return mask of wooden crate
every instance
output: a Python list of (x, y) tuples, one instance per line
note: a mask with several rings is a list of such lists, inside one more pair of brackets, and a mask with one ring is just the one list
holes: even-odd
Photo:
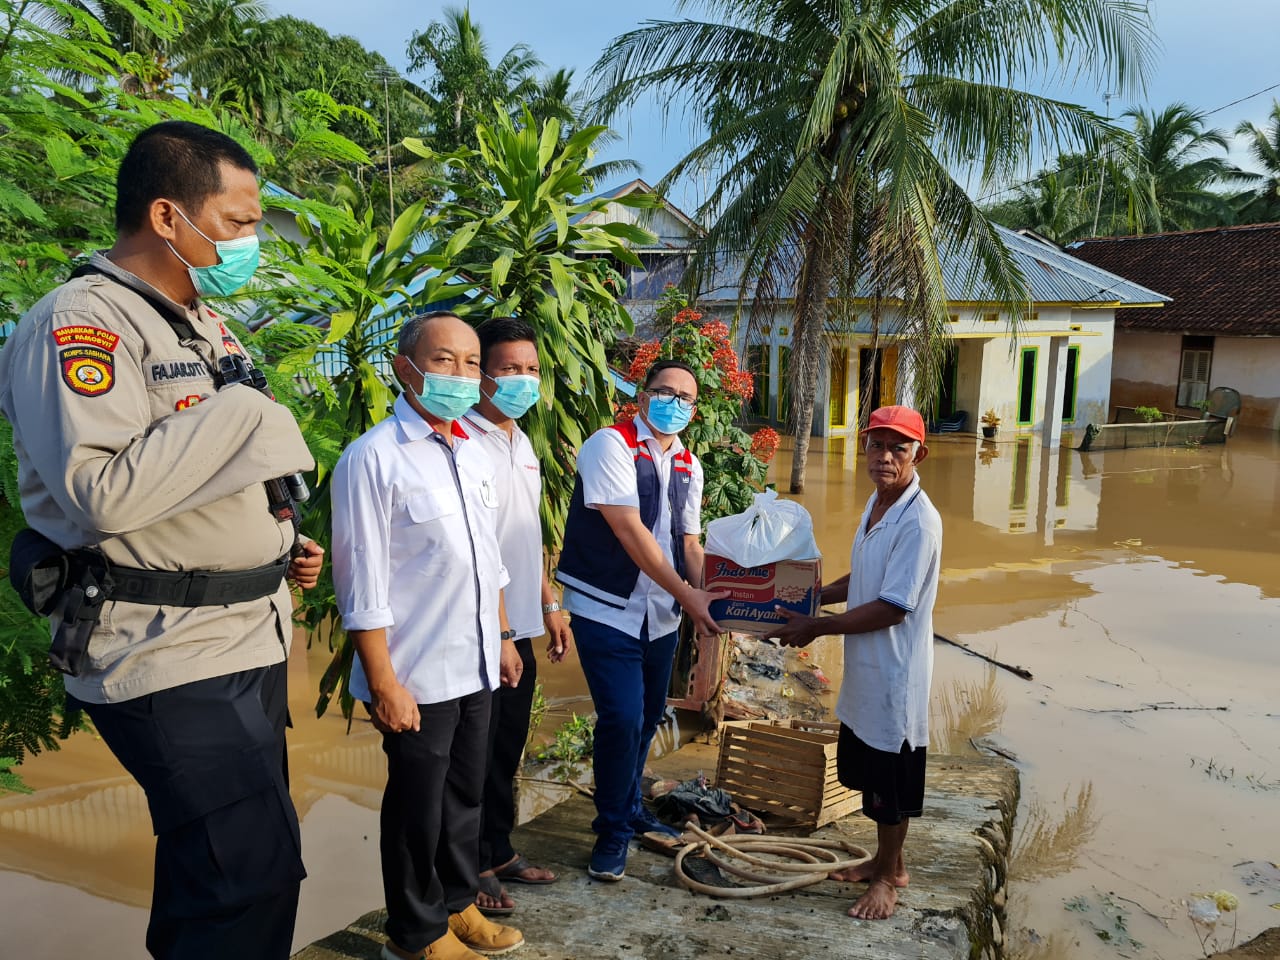
[(836, 757), (839, 723), (793, 720), (786, 721), (743, 721), (722, 723), (716, 785), (728, 791), (739, 804), (759, 813), (772, 815), (800, 824), (821, 826), (856, 811), (861, 806), (861, 793), (841, 786), (837, 777)]

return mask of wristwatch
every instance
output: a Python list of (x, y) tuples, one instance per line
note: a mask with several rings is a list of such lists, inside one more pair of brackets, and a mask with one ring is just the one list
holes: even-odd
[(501, 632), (500, 637), (501, 641), (514, 640), (518, 632), (513, 629), (509, 629)]
[(549, 603), (543, 604), (542, 609), (543, 613), (547, 614), (560, 611), (561, 607), (559, 603), (555, 601)]

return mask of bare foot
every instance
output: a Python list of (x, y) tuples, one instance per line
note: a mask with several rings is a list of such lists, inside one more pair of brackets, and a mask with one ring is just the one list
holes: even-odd
[(888, 879), (878, 878), (872, 881), (867, 891), (855, 901), (854, 905), (847, 911), (851, 918), (874, 920), (886, 919), (892, 916), (896, 908), (898, 896), (897, 886)]
[[(870, 881), (876, 877), (877, 867), (874, 859), (843, 870), (833, 872), (828, 875), (830, 879), (841, 882), (861, 883)], [(904, 888), (909, 884), (909, 875), (905, 870), (894, 875), (891, 879), (895, 887)]]

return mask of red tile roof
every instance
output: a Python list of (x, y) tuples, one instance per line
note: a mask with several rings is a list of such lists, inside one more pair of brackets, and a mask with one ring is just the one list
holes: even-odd
[(1116, 311), (1117, 330), (1155, 330), (1166, 333), (1212, 334), (1221, 337), (1280, 337), (1280, 222), (1172, 233), (1154, 233), (1144, 237), (1099, 237), (1069, 244), (1068, 250), (1073, 256), (1171, 297), (1164, 307), (1144, 307)]
[(1087, 239), (1067, 246), (1072, 255), (1173, 298), (1162, 308), (1139, 308), (1116, 311), (1116, 328), (1227, 336), (1280, 336), (1280, 223), (1274, 223), (1132, 237)]

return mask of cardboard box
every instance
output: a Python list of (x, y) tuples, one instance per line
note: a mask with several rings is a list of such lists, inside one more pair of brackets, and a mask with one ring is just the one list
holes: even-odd
[(710, 614), (724, 629), (766, 636), (768, 629), (786, 622), (773, 608), (780, 606), (808, 616), (815, 615), (819, 606), (821, 582), (821, 559), (784, 561), (750, 568), (740, 566), (730, 559), (712, 554), (706, 554), (704, 589), (711, 591), (728, 589), (732, 596), (710, 603)]
[(844, 787), (838, 780), (836, 763), (839, 723), (793, 720), (787, 721), (760, 721), (726, 722), (719, 727), (721, 737), (715, 785), (728, 791), (741, 805), (762, 815), (772, 815), (800, 825), (821, 826), (855, 812), (861, 805), (861, 793)]

